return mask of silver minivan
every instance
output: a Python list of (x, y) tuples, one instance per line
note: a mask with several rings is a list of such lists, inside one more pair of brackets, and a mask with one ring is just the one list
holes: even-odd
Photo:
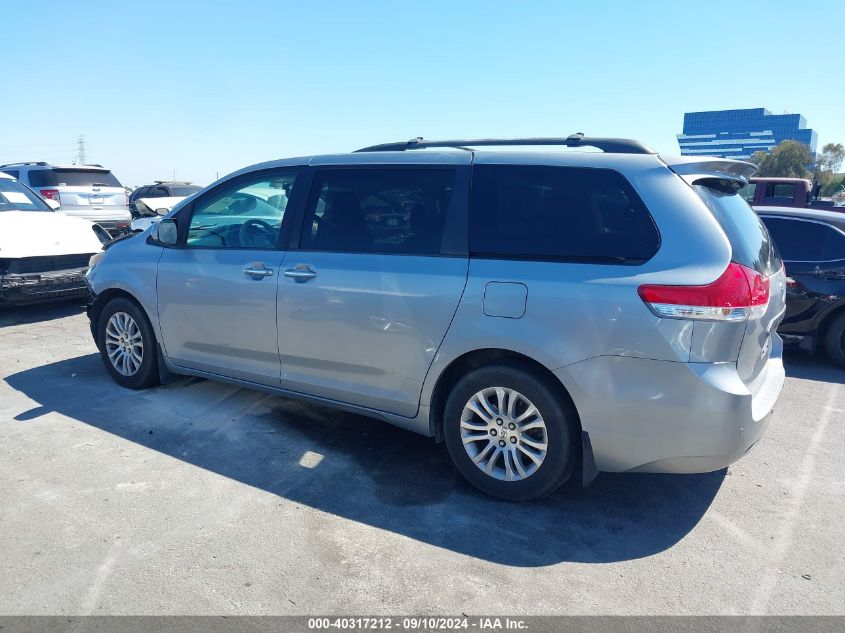
[[(719, 470), (742, 456), (761, 436), (784, 381), (781, 340), (775, 332), (784, 311), (784, 268), (763, 224), (737, 192), (755, 170), (749, 163), (705, 157), (666, 158), (635, 141), (574, 136), (558, 139), (414, 141), (375, 146), (347, 154), (288, 159), (259, 164), (229, 175), (178, 206), (160, 223), (135, 237), (118, 240), (93, 259), (87, 278), (92, 294), (88, 317), (106, 369), (120, 385), (136, 389), (154, 386), (176, 374), (216, 379), (368, 415), (444, 442), (460, 473), (483, 492), (512, 501), (546, 496), (572, 476), (587, 484), (598, 471), (690, 473)], [(564, 151), (554, 146), (599, 148), (602, 152)]]

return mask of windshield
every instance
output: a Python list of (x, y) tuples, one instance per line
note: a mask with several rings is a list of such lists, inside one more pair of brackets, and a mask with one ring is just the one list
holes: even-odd
[(7, 211), (40, 211), (51, 212), (52, 210), (39, 196), (16, 180), (2, 178), (0, 181), (0, 212)]
[(97, 185), (112, 187), (122, 187), (120, 183), (110, 171), (98, 169), (55, 168), (30, 171), (30, 184), (34, 187), (79, 186), (87, 187)]

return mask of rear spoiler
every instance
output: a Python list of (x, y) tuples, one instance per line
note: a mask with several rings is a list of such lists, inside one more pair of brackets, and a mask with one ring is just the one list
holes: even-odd
[(738, 182), (743, 185), (747, 184), (748, 180), (757, 170), (757, 166), (749, 162), (711, 157), (696, 157), (692, 156), (672, 157), (660, 157), (670, 169), (680, 176), (690, 184), (702, 179), (724, 179)]

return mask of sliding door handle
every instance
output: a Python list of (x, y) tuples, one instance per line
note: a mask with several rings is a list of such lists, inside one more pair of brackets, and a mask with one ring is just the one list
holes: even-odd
[(298, 265), (293, 268), (289, 269), (284, 272), (284, 275), (297, 281), (306, 281), (315, 278), (318, 274), (306, 265)]

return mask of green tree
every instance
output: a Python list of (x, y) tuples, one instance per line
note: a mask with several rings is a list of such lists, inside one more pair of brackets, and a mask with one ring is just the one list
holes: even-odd
[(785, 140), (780, 143), (769, 153), (757, 152), (752, 156), (751, 161), (758, 166), (757, 176), (810, 178), (812, 174), (808, 167), (814, 162), (809, 149), (805, 144), (791, 140)]
[(768, 152), (764, 151), (756, 151), (747, 161), (755, 164), (758, 168), (758, 176), (759, 174), (759, 169), (765, 161), (768, 156)]
[(845, 174), (841, 174), (832, 177), (822, 189), (820, 194), (823, 196), (833, 196), (844, 188), (845, 188)]
[[(827, 143), (817, 157), (814, 169), (814, 179), (820, 182), (824, 185), (824, 191), (828, 190), (829, 186), (834, 179), (835, 174), (841, 166), (845, 155), (845, 148), (842, 144)], [(834, 191), (838, 191), (837, 187)]]
[(828, 143), (823, 146), (822, 151), (818, 156), (816, 162), (816, 170), (820, 172), (829, 172), (832, 174), (837, 172), (845, 159), (845, 147), (839, 143)]

